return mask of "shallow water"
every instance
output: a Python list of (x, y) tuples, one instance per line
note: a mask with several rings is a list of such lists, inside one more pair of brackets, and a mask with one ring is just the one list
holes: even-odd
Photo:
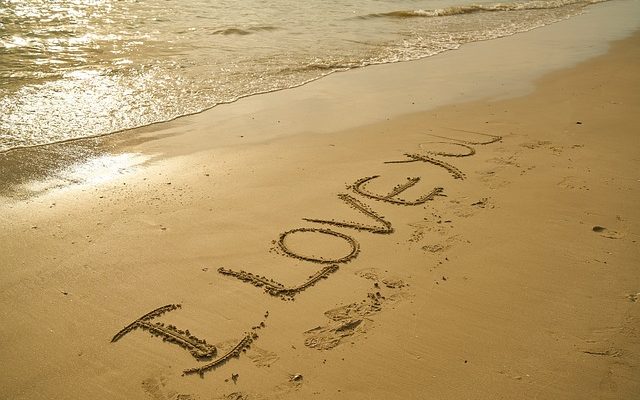
[(549, 0), (494, 3), (450, 0), (353, 0), (308, 0), (304, 2), (281, 0), (208, 1), (204, 0), (124, 0), (9, 0), (0, 4), (0, 151), (104, 134), (166, 120), (196, 112), (249, 95), (297, 86), (334, 72), (374, 64), (418, 59), (456, 48), (465, 43), (499, 37), (529, 30), (576, 15), (588, 5), (599, 1)]

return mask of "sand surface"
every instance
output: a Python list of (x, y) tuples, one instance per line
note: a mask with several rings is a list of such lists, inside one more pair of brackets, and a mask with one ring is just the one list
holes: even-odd
[[(577, 42), (562, 51), (548, 43), (551, 33), (590, 20), (585, 16), (523, 35), (480, 44), (428, 60), (340, 74), (304, 88), (251, 98), (207, 113), (106, 138), (2, 155), (3, 200), (0, 206), (0, 399), (632, 399), (640, 397), (640, 207), (640, 167), (638, 129), (640, 125), (640, 33), (606, 45), (630, 32), (610, 28), (596, 46)], [(409, 71), (416, 76), (464, 61), (478, 60), (478, 84), (426, 91), (433, 73), (411, 89), (396, 81)], [(492, 77), (477, 54), (506, 51), (519, 43), (550, 51), (537, 69), (527, 64), (527, 54), (516, 53)], [(361, 89), (345, 90), (346, 81)]]

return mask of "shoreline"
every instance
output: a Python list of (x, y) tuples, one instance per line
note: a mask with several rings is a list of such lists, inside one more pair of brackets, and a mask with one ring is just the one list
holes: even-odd
[[(494, 41), (517, 36), (542, 29), (577, 18), (583, 18), (594, 11), (599, 14), (598, 7), (612, 7), (607, 1), (603, 3), (595, 3), (587, 7), (579, 14), (554, 22), (524, 31), (497, 38), (476, 41), (461, 44), (460, 47), (442, 51), (438, 53), (412, 60), (376, 63), (344, 70), (338, 70), (286, 88), (270, 90), (244, 95), (232, 100), (216, 104), (198, 111), (173, 117), (166, 120), (154, 122), (136, 127), (84, 137), (77, 137), (49, 143), (14, 147), (0, 151), (0, 155), (16, 151), (33, 150), (41, 147), (56, 146), (72, 143), (107, 138), (114, 135), (133, 134), (138, 131), (146, 131), (154, 129), (181, 119), (197, 116), (210, 111), (218, 107), (232, 105), (244, 99), (297, 89), (334, 75), (362, 70), (371, 68), (392, 66), (396, 64), (413, 63), (428, 60), (437, 56), (488, 41)], [(618, 24), (614, 27), (609, 23), (606, 29), (610, 35), (607, 39), (595, 36), (590, 38), (594, 46), (587, 54), (573, 54), (558, 62), (563, 66), (538, 64), (535, 71), (526, 80), (531, 81), (535, 80), (531, 76), (541, 76), (550, 70), (561, 68), (567, 68), (571, 65), (606, 51), (607, 43), (625, 36), (640, 26), (631, 18), (622, 14), (618, 11), (602, 17), (617, 20)], [(430, 105), (431, 108), (468, 100), (450, 99), (445, 103), (435, 103)], [(614, 3), (614, 7), (624, 7), (619, 3), (626, 3), (626, 7), (630, 7), (631, 1), (628, 0)], [(502, 95), (514, 96), (514, 86)], [(500, 94), (500, 90), (494, 88), (495, 93)], [(532, 90), (519, 88), (519, 91)], [(531, 82), (523, 84), (530, 86)], [(519, 71), (521, 78), (523, 71)], [(480, 95), (480, 99), (487, 95)], [(570, 46), (576, 46), (575, 42)], [(354, 79), (350, 77), (347, 81)]]
[[(522, 96), (534, 90), (537, 80), (547, 74), (574, 66), (589, 59), (606, 53), (610, 42), (625, 38), (640, 28), (640, 24), (630, 16), (640, 8), (638, 2), (622, 1), (596, 4), (587, 8), (583, 14), (543, 27), (493, 40), (468, 43), (457, 49), (414, 61), (374, 65), (333, 74), (298, 87), (247, 97), (238, 102), (227, 104), (153, 128), (141, 127), (126, 132), (123, 136), (140, 134), (144, 137), (152, 133), (179, 136), (188, 131), (194, 146), (189, 147), (184, 139), (168, 140), (166, 145), (150, 146), (147, 150), (163, 152), (168, 156), (188, 154), (205, 148), (252, 145), (278, 138), (300, 134), (321, 134), (346, 130), (417, 112), (432, 110), (439, 107), (470, 102)], [(504, 63), (498, 58), (506, 54), (513, 57)], [(340, 115), (340, 119), (328, 120), (326, 115)], [(351, 109), (350, 114), (343, 114), (342, 109)]]
[[(81, 138), (52, 144), (15, 149), (0, 153), (0, 174), (7, 178), (0, 189), (0, 197), (25, 199), (51, 188), (73, 186), (73, 179), (65, 176), (73, 167), (104, 156), (117, 156), (130, 151), (144, 155), (149, 160), (168, 158), (220, 147), (251, 145), (299, 133), (320, 134), (339, 131), (403, 115), (476, 100), (523, 96), (532, 91), (538, 78), (550, 72), (564, 69), (605, 52), (609, 42), (628, 36), (640, 26), (631, 16), (640, 8), (636, 2), (622, 1), (591, 5), (584, 13), (560, 22), (502, 38), (465, 44), (461, 48), (418, 60), (369, 66), (332, 74), (297, 87), (249, 96), (228, 104), (222, 104), (195, 114), (178, 117), (172, 120), (89, 138)], [(512, 55), (512, 59), (503, 64), (498, 58), (505, 54)], [(33, 191), (24, 187), (34, 180), (39, 190)], [(355, 107), (354, 112), (344, 115), (340, 108)], [(331, 121), (326, 118), (327, 114), (342, 116)], [(114, 165), (113, 168), (127, 168), (135, 165)], [(398, 91), (397, 87), (406, 87), (406, 91)], [(541, 60), (536, 54), (546, 54)], [(409, 77), (419, 77), (414, 83)], [(372, 86), (372, 81), (382, 86)], [(186, 132), (190, 137), (182, 137)]]
[[(532, 91), (508, 98), (478, 98), (439, 107), (414, 110), (410, 90), (396, 85), (399, 115), (390, 112), (371, 119), (366, 101), (347, 108), (356, 115), (344, 115), (346, 96), (330, 103), (345, 81), (362, 79), (362, 91), (351, 95), (376, 97), (375, 88), (393, 83), (355, 73), (322, 86), (325, 98), (282, 93), (283, 100), (262, 98), (239, 105), (223, 120), (209, 115), (99, 143), (107, 158), (80, 174), (41, 195), (0, 205), (0, 243), (3, 316), (1, 357), (7, 366), (0, 385), (10, 398), (152, 398), (156, 399), (261, 398), (436, 398), (631, 398), (638, 390), (638, 298), (639, 226), (636, 137), (639, 80), (634, 68), (640, 59), (639, 33), (612, 44), (609, 53), (543, 76)], [(204, 347), (203, 338), (230, 360), (198, 377), (181, 374), (208, 365), (193, 358)], [(306, 125), (286, 119), (274, 120), (278, 102), (295, 101), (281, 116), (304, 119), (299, 109), (321, 107), (339, 121), (312, 120)], [(150, 318), (167, 323), (151, 337), (135, 330)], [(256, 275), (267, 277), (274, 293), (286, 293), (295, 301), (254, 288)], [(298, 134), (269, 136), (278, 126)], [(97, 166), (109, 179), (95, 182)], [(210, 142), (194, 146), (192, 138), (207, 138)], [(221, 274), (217, 268), (250, 274)], [(117, 343), (108, 342), (125, 325)], [(319, 229), (337, 232), (344, 236), (324, 235)], [(259, 110), (250, 120), (246, 110)], [(170, 337), (183, 345), (162, 342)]]

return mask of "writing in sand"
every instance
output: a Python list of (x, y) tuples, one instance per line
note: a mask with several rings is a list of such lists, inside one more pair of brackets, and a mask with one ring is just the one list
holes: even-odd
[[(366, 233), (384, 235), (391, 235), (395, 232), (391, 222), (364, 201), (371, 200), (399, 206), (410, 207), (422, 205), (438, 196), (444, 195), (444, 187), (435, 187), (428, 192), (406, 197), (406, 192), (413, 188), (422, 179), (418, 177), (408, 177), (384, 193), (377, 192), (370, 189), (370, 183), (382, 176), (372, 175), (361, 178), (346, 186), (345, 192), (337, 194), (338, 199), (352, 209), (369, 218), (370, 224), (333, 219), (303, 218), (304, 221), (315, 224), (311, 227), (298, 227), (282, 232), (274, 243), (279, 254), (306, 262), (324, 266), (297, 285), (288, 287), (272, 279), (242, 270), (236, 270), (219, 267), (218, 273), (237, 279), (264, 290), (267, 295), (274, 296), (286, 301), (293, 301), (298, 294), (337, 273), (341, 265), (354, 261), (361, 252), (361, 247), (353, 232), (350, 234), (335, 230), (339, 228)], [(183, 370), (184, 375), (197, 374), (203, 377), (205, 372), (213, 370), (242, 355), (258, 337), (258, 332), (265, 327), (269, 312), (265, 312), (264, 319), (242, 334), (236, 345), (222, 355), (217, 355), (217, 348), (203, 339), (198, 338), (187, 329), (183, 330), (173, 325), (166, 325), (156, 319), (162, 315), (181, 308), (181, 304), (169, 304), (151, 311), (130, 323), (116, 334), (111, 341), (115, 343), (134, 330), (141, 329), (146, 331), (168, 343), (176, 345), (188, 351), (200, 363), (196, 366)], [(476, 152), (474, 146), (488, 145), (500, 141), (502, 137), (478, 132), (466, 132), (467, 135), (482, 139), (477, 141), (465, 140), (433, 135), (442, 140), (425, 143), (433, 145), (446, 145), (449, 151), (423, 150), (419, 153), (405, 153), (400, 160), (386, 161), (385, 164), (398, 164), (419, 163), (443, 169), (454, 179), (463, 180), (467, 177), (462, 171), (442, 158), (472, 157)], [(343, 241), (346, 245), (344, 254), (333, 255), (306, 254), (292, 245), (293, 237), (317, 236)], [(378, 300), (374, 294), (373, 299), (377, 305)]]

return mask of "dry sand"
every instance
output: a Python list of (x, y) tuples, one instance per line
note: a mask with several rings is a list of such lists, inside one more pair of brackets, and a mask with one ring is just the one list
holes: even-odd
[[(577, 47), (570, 60), (553, 59), (524, 77), (526, 67), (514, 62), (509, 73), (447, 99), (459, 103), (433, 108), (442, 96), (402, 88), (377, 80), (377, 74), (450, 62), (511, 43), (545, 44), (545, 30), (478, 45), (431, 60), (390, 66), (338, 75), (310, 87), (252, 98), (207, 113), (107, 138), (2, 155), (5, 200), (0, 205), (1, 399), (572, 399), (631, 399), (640, 397), (640, 285), (639, 216), (640, 34), (614, 43), (606, 54), (547, 75), (532, 86), (527, 79), (562, 65), (568, 66), (607, 49)], [(338, 96), (340, 82), (351, 80), (362, 87), (363, 105)], [(391, 101), (386, 114), (373, 84)], [(486, 92), (498, 82), (507, 86)]]

